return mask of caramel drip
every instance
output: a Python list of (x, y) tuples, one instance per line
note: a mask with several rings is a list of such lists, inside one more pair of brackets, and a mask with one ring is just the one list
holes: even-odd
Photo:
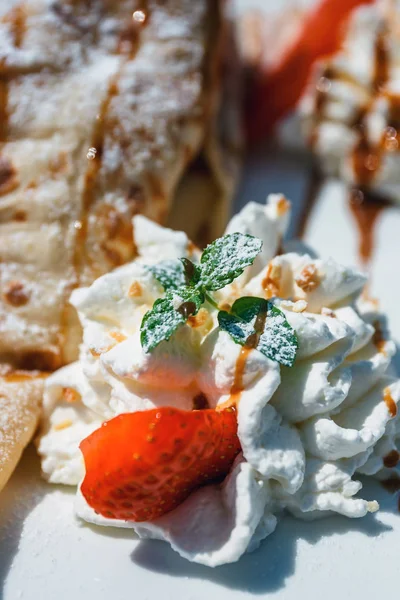
[(247, 362), (248, 357), (251, 352), (252, 348), (251, 347), (243, 346), (241, 349), (239, 356), (236, 363), (235, 370), (234, 381), (230, 391), (230, 395), (229, 399), (226, 404), (226, 407), (230, 406), (234, 406), (238, 404), (240, 400), (241, 394), (244, 388), (243, 383), (243, 378)]
[(361, 263), (364, 265), (368, 265), (372, 259), (374, 247), (375, 229), (376, 224), (380, 215), (388, 203), (382, 199), (365, 191), (357, 190), (351, 190), (349, 196), (349, 208), (355, 220), (359, 234), (359, 242), (358, 251)]
[(8, 109), (8, 85), (7, 81), (4, 76), (0, 75), (0, 143), (6, 141), (8, 128)]
[(221, 405), (218, 406), (218, 410), (222, 410), (233, 406), (237, 406), (240, 400), (242, 392), (244, 388), (243, 379), (248, 357), (253, 349), (257, 348), (261, 334), (263, 333), (267, 316), (267, 310), (260, 312), (257, 316), (254, 326), (255, 332), (248, 337), (239, 354), (235, 367), (234, 381), (230, 391), (230, 396), (228, 400)]
[[(369, 106), (361, 109), (355, 119), (354, 126), (359, 129), (360, 133), (358, 142), (353, 153), (353, 167), (358, 185), (365, 187), (371, 184), (381, 164), (382, 148), (382, 144), (372, 144), (368, 138), (366, 118)], [(387, 32), (383, 27), (377, 36), (375, 44), (375, 58), (374, 75), (372, 83), (372, 93), (373, 97), (371, 101), (381, 92), (389, 77), (389, 56), (387, 44)]]
[(400, 460), (400, 455), (398, 451), (397, 450), (393, 450), (387, 454), (383, 459), (383, 463), (386, 468), (392, 468), (396, 467)]
[(15, 47), (19, 48), (22, 46), (23, 40), (26, 30), (26, 17), (27, 17), (25, 8), (23, 4), (21, 4), (11, 10), (7, 18), (10, 23), (11, 33)]
[(389, 79), (389, 56), (387, 38), (387, 32), (385, 27), (383, 27), (376, 38), (375, 49), (375, 64), (373, 85), (376, 92), (379, 92)]
[(388, 409), (389, 413), (393, 419), (397, 414), (397, 406), (392, 397), (389, 388), (385, 388), (383, 396), (383, 399)]
[(393, 494), (399, 491), (400, 491), (400, 477), (397, 475), (392, 475), (392, 476), (385, 480), (381, 482), (383, 487), (389, 492)]
[(281, 265), (274, 265), (273, 262), (270, 262), (267, 268), (266, 274), (261, 283), (261, 286), (265, 293), (265, 297), (269, 299), (276, 296), (280, 296), (280, 281), (282, 273)]
[(101, 105), (99, 114), (95, 123), (91, 144), (91, 148), (92, 152), (88, 151), (88, 167), (85, 176), (81, 212), (79, 219), (80, 226), (77, 230), (76, 241), (73, 262), (76, 274), (77, 282), (79, 286), (79, 280), (84, 261), (87, 258), (85, 250), (85, 243), (88, 231), (88, 218), (90, 209), (95, 199), (96, 185), (97, 176), (101, 167), (106, 131), (105, 123), (108, 110), (113, 98), (118, 92), (117, 81), (121, 72), (119, 70), (113, 77), (109, 86), (107, 94)]
[(375, 331), (372, 340), (373, 343), (379, 352), (385, 354), (386, 339), (385, 338), (384, 333), (382, 329), (381, 324), (379, 320), (378, 320), (373, 323), (373, 324)]

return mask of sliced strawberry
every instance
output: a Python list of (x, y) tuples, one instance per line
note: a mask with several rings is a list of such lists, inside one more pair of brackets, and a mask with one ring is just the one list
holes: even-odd
[[(255, 80), (246, 111), (248, 140), (255, 142), (261, 139), (270, 132), (273, 125), (295, 107), (306, 87), (312, 66), (317, 59), (331, 54), (339, 49), (343, 35), (343, 26), (353, 10), (361, 4), (372, 4), (375, 0), (320, 0), (312, 11), (306, 16), (297, 36), (293, 40), (272, 70), (268, 72), (260, 72)], [(268, 40), (265, 40), (265, 52), (268, 52)]]
[(150, 521), (175, 508), (187, 498), (193, 490), (204, 484), (219, 480), (227, 474), (241, 447), (237, 435), (237, 421), (234, 409), (218, 412), (211, 409), (190, 412), (168, 407), (164, 407), (141, 412), (122, 414), (105, 423), (80, 443), (80, 448), (84, 457), (86, 472), (81, 488), (82, 493), (89, 505), (98, 513), (106, 517), (131, 521)]

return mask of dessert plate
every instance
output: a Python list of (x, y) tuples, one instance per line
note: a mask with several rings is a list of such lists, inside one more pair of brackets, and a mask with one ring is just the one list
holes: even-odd
[[(398, 583), (398, 550), (400, 542), (400, 515), (396, 498), (375, 481), (365, 480), (364, 498), (379, 500), (382, 509), (377, 514), (356, 520), (334, 517), (315, 522), (305, 522), (286, 517), (255, 553), (245, 555), (238, 563), (212, 569), (185, 561), (162, 542), (134, 540), (130, 531), (94, 527), (78, 523), (73, 514), (74, 492), (48, 485), (40, 479), (40, 466), (34, 450), (31, 446), (1, 496), (0, 519), (0, 598), (31, 600), (70, 600), (121, 600), (131, 596), (138, 600), (169, 599), (199, 600), (209, 596), (215, 600), (242, 599), (254, 596), (287, 600), (310, 597), (323, 593), (325, 600), (359, 598), (369, 600), (393, 591)], [(293, 202), (294, 215), (291, 236), (299, 229), (306, 206), (310, 167), (307, 155), (279, 154), (272, 148), (249, 158), (237, 200), (237, 209), (250, 199), (263, 201), (268, 192), (284, 192)], [(308, 218), (304, 238), (324, 256), (330, 255), (347, 264), (358, 263), (359, 234), (342, 185), (333, 181), (324, 185)], [(395, 236), (400, 224), (400, 211), (390, 207), (380, 215), (375, 231), (376, 245), (372, 263), (372, 295), (378, 297), (390, 318), (394, 338), (400, 340), (400, 316), (397, 306), (400, 284), (396, 277), (396, 258), (400, 249), (400, 238)]]

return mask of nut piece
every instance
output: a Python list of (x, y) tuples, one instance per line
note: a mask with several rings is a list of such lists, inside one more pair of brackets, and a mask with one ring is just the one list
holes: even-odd
[(278, 216), (283, 216), (287, 213), (290, 208), (290, 202), (286, 199), (284, 195), (281, 195), (281, 196), (278, 201), (277, 206), (277, 210)]
[(65, 387), (67, 388), (63, 388), (62, 393), (63, 399), (68, 403), (73, 403), (77, 402), (81, 399), (81, 395), (74, 389), (70, 387)]
[(142, 287), (138, 281), (134, 281), (131, 285), (128, 292), (128, 296), (131, 298), (141, 297), (143, 293), (143, 291)]
[(300, 274), (295, 280), (297, 286), (301, 288), (306, 293), (314, 291), (319, 285), (320, 281), (316, 266), (313, 264), (309, 264), (304, 267)]

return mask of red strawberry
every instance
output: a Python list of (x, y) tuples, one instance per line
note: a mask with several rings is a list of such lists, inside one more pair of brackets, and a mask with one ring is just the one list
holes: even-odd
[(85, 459), (86, 474), (81, 487), (82, 493), (89, 505), (98, 513), (106, 517), (134, 521), (151, 521), (175, 508), (200, 486), (220, 479), (227, 474), (240, 449), (235, 410), (231, 409), (219, 412), (210, 409), (190, 412), (168, 407), (164, 407), (141, 412), (122, 414), (105, 423), (80, 443), (80, 448)]

